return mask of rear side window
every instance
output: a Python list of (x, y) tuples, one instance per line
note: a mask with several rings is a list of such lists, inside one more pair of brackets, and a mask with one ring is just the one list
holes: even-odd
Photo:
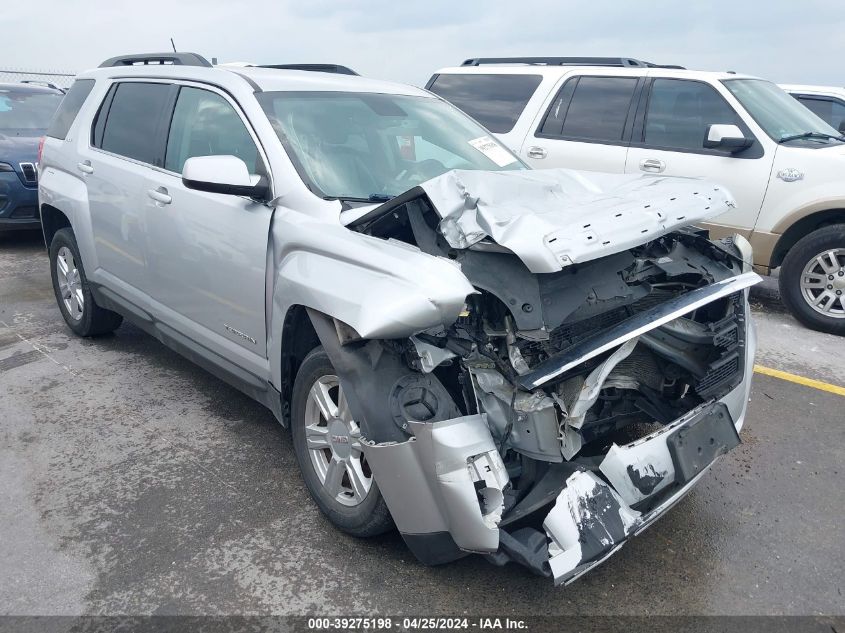
[(845, 103), (838, 100), (800, 95), (796, 97), (801, 104), (805, 106), (827, 123), (839, 131), (845, 131)]
[(677, 79), (655, 79), (652, 85), (645, 122), (644, 141), (646, 145), (676, 149), (702, 150), (707, 126), (713, 124), (733, 124), (742, 127), (742, 122), (731, 107), (714, 88), (702, 82)]
[(232, 155), (244, 160), (251, 174), (257, 173), (258, 157), (258, 150), (241, 118), (229, 103), (221, 96), (211, 91), (189, 87), (181, 87), (170, 127), (164, 167), (172, 172), (181, 173), (185, 162), (189, 158), (199, 156)]
[(543, 135), (570, 139), (612, 143), (622, 143), (627, 118), (638, 80), (634, 77), (593, 77), (583, 76), (566, 82), (553, 102), (545, 118), (540, 131)]
[(536, 90), (542, 79), (539, 75), (533, 75), (442, 74), (435, 76), (428, 86), (429, 90), (442, 97), (475, 119), (490, 131), (496, 133), (506, 133), (512, 130), (529, 100)]
[(94, 86), (96, 80), (90, 79), (80, 79), (75, 81), (62, 100), (46, 132), (46, 136), (64, 140), (78, 113)]
[(160, 141), (159, 126), (171, 96), (169, 84), (154, 83), (127, 82), (118, 84), (109, 103), (107, 98), (100, 113), (95, 131), (101, 117), (106, 116), (101, 138), (96, 145), (104, 150), (150, 164), (155, 164), (159, 154)]

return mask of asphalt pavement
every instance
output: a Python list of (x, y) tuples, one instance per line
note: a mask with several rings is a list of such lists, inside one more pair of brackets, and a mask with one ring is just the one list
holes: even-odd
[[(297, 470), (289, 436), (268, 411), (126, 323), (112, 336), (91, 340), (75, 338), (62, 321), (54, 301), (46, 256), (38, 234), (0, 235), (0, 566), (0, 614), (396, 614), (602, 615), (705, 614), (844, 614), (843, 581), (845, 566), (845, 408), (841, 395), (764, 375), (756, 375), (742, 444), (714, 466), (697, 488), (662, 519), (601, 566), (568, 587), (557, 587), (517, 566), (498, 568), (475, 556), (435, 569), (418, 564), (396, 534), (361, 541), (334, 530), (311, 503)], [(845, 385), (845, 339), (807, 331), (782, 310), (775, 295), (763, 293), (753, 304), (760, 338), (759, 364), (839, 386)]]

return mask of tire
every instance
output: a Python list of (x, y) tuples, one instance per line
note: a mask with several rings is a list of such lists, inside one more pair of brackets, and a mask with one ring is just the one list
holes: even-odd
[(783, 262), (779, 280), (781, 298), (788, 309), (797, 320), (811, 329), (839, 335), (845, 335), (845, 225), (838, 224), (820, 228), (801, 239), (789, 250)]
[(122, 323), (122, 316), (112, 311), (104, 309), (96, 304), (86, 277), (73, 231), (67, 227), (56, 232), (50, 245), (49, 255), (52, 283), (58, 306), (67, 325), (76, 334), (82, 337), (90, 337), (112, 332)]
[[(388, 509), (360, 449), (360, 433), (348, 412), (333, 366), (321, 346), (308, 353), (298, 372), (293, 387), (291, 424), (294, 451), (305, 485), (318, 507), (337, 528), (356, 537), (372, 537), (392, 530), (394, 525)], [(312, 396), (312, 388), (323, 395), (319, 399)], [(317, 404), (318, 400), (325, 402), (323, 408)], [(327, 417), (323, 412), (328, 409), (331, 414)]]

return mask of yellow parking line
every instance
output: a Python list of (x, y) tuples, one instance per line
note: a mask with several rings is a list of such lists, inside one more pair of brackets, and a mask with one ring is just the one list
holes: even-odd
[(758, 373), (824, 391), (842, 396), (845, 396), (845, 387), (834, 385), (821, 381), (808, 378), (783, 371), (759, 365), (754, 365), (754, 371)]

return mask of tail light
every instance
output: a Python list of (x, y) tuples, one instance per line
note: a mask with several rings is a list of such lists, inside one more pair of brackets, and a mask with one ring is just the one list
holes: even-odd
[(43, 146), (44, 148), (45, 137), (42, 136), (39, 141), (37, 153), (37, 165), (40, 165), (42, 160)]

